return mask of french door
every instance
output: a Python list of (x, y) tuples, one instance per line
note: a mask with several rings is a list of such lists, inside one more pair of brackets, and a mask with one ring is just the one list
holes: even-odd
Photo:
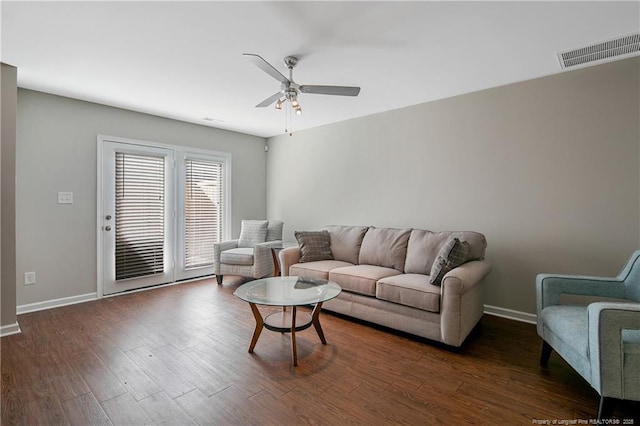
[(223, 240), (225, 234), (228, 158), (210, 153), (193, 152), (183, 148), (140, 144), (113, 138), (99, 137), (99, 190), (101, 197), (98, 207), (98, 252), (98, 296), (106, 295), (213, 274), (213, 243)]
[(144, 147), (128, 144), (105, 141), (103, 145), (102, 166), (102, 209), (100, 222), (102, 234), (103, 274), (103, 294), (110, 294), (155, 285), (168, 283), (174, 280), (173, 244), (172, 237), (174, 233), (173, 208), (174, 202), (171, 189), (173, 178), (173, 150), (154, 147)]
[(224, 194), (224, 164), (218, 160), (199, 155), (191, 154), (185, 156), (178, 161), (178, 193), (179, 197), (178, 232), (178, 245), (180, 254), (177, 259), (178, 263), (178, 279), (184, 279), (213, 274), (213, 244), (223, 240)]

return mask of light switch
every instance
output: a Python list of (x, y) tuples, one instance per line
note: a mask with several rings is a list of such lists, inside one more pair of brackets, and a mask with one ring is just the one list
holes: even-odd
[(36, 273), (34, 272), (25, 272), (24, 275), (24, 285), (31, 285), (36, 283)]
[(58, 192), (58, 204), (73, 204), (73, 192)]

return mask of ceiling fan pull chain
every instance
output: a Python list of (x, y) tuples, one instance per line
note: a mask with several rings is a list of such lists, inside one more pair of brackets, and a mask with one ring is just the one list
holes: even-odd
[(292, 136), (293, 130), (293, 107), (290, 105), (288, 109), (289, 123), (289, 136)]
[(284, 132), (287, 133), (288, 133), (289, 125), (289, 103), (285, 103), (284, 118), (285, 123), (285, 127)]

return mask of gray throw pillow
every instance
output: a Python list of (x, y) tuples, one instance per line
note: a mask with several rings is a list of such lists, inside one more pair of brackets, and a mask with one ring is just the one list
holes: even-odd
[(333, 256), (330, 247), (330, 235), (328, 231), (325, 230), (321, 231), (295, 231), (294, 234), (300, 248), (301, 254), (300, 263), (324, 260), (332, 260)]
[(238, 243), (238, 248), (246, 248), (253, 247), (259, 243), (264, 243), (266, 238), (267, 233), (268, 221), (266, 220), (242, 220), (241, 225), (241, 231)]
[(442, 246), (431, 269), (430, 279), (430, 283), (436, 285), (440, 285), (444, 276), (453, 269), (467, 262), (470, 248), (469, 244), (465, 241), (461, 241), (457, 238), (451, 238)]

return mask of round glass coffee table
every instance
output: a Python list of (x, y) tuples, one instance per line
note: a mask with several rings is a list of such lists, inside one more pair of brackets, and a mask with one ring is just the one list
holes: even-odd
[[(291, 338), (293, 365), (297, 367), (297, 357), (295, 333), (306, 329), (313, 325), (322, 343), (327, 344), (320, 324), (319, 317), (323, 302), (333, 299), (341, 293), (341, 287), (337, 284), (328, 280), (306, 278), (294, 276), (286, 276), (261, 279), (249, 282), (239, 287), (233, 294), (249, 303), (256, 322), (255, 328), (248, 352), (252, 354), (263, 327), (275, 332), (291, 332)], [(282, 311), (275, 312), (263, 318), (256, 305), (279, 306), (283, 307)], [(297, 306), (315, 305), (310, 316), (307, 312), (297, 313)], [(290, 311), (286, 307), (291, 307)]]

